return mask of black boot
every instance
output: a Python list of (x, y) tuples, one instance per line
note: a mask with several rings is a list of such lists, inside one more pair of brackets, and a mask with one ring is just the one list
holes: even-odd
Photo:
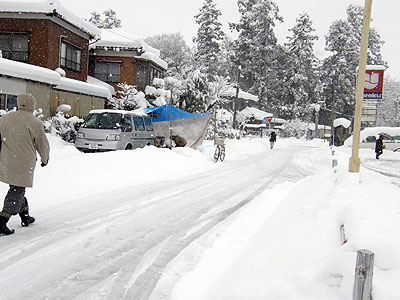
[(31, 216), (28, 213), (24, 212), (26, 213), (21, 213), (19, 214), (21, 219), (21, 224), (23, 227), (27, 227), (31, 224), (35, 222), (35, 218)]
[(11, 230), (6, 226), (6, 224), (8, 221), (10, 219), (4, 216), (0, 216), (0, 234), (9, 235), (13, 234), (15, 232), (14, 228), (13, 230)]

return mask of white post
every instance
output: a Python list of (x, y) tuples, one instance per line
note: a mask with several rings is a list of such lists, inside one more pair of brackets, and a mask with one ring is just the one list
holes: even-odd
[(371, 15), (372, 4), (372, 0), (365, 0), (364, 11), (363, 27), (362, 32), (361, 45), (358, 74), (357, 83), (356, 102), (355, 106), (354, 121), (353, 138), (352, 155), (349, 161), (349, 172), (359, 173), (360, 169), (360, 162), (359, 153), (360, 139), (361, 119), (363, 100), (365, 77), (367, 55), (369, 34)]
[(353, 300), (371, 300), (372, 298), (371, 291), (372, 293), (372, 283), (374, 263), (374, 253), (365, 249), (357, 251), (357, 257), (356, 262), (354, 282), (353, 293)]

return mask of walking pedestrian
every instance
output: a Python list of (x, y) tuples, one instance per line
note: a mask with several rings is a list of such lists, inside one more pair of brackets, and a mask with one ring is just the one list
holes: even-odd
[(270, 148), (273, 149), (274, 144), (276, 141), (276, 134), (273, 130), (270, 134)]
[(0, 118), (0, 181), (9, 184), (9, 189), (4, 201), (4, 205), (0, 215), (0, 234), (9, 235), (14, 233), (14, 230), (10, 230), (6, 225), (12, 215), (19, 214), (21, 221), (21, 225), (25, 227), (36, 221), (35, 218), (29, 215), (29, 209), (28, 202), (25, 196), (25, 188), (33, 186), (34, 171), (37, 159), (36, 152), (38, 152), (41, 158), (41, 167), (46, 166), (49, 160), (49, 144), (45, 134), (42, 122), (37, 118), (32, 115), (35, 109), (36, 102), (35, 98), (29, 94), (20, 94), (17, 98), (17, 102), (18, 110), (10, 113)]
[(376, 141), (375, 150), (376, 155), (376, 159), (379, 159), (379, 157), (383, 152), (383, 139), (382, 135), (379, 135), (379, 137)]

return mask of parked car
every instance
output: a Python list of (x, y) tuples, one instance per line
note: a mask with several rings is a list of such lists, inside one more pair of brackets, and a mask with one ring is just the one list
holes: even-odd
[(76, 148), (83, 152), (107, 151), (112, 150), (126, 150), (143, 147), (147, 145), (154, 145), (154, 139), (155, 137), (151, 118), (144, 114), (141, 114), (130, 111), (102, 109), (104, 110), (92, 110), (86, 118), (84, 122), (79, 129), (75, 143)]
[(375, 149), (376, 140), (381, 134), (383, 137), (383, 144), (386, 150), (396, 151), (400, 151), (400, 128), (392, 127), (378, 127), (374, 128), (367, 128), (361, 131), (361, 139), (360, 148), (366, 148)]

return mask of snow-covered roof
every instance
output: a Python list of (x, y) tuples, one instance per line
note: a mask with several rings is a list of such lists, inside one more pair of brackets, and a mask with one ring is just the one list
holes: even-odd
[(245, 118), (249, 118), (253, 116), (257, 120), (262, 120), (266, 117), (272, 117), (273, 115), (273, 114), (266, 112), (263, 111), (253, 107), (247, 107), (238, 113)]
[(101, 39), (92, 45), (91, 44), (91, 48), (102, 48), (107, 49), (107, 48), (119, 50), (130, 49), (137, 49), (143, 51), (143, 54), (134, 57), (141, 59), (149, 60), (155, 63), (161, 67), (167, 70), (168, 64), (160, 58), (160, 51), (152, 47), (147, 43), (146, 43), (142, 37), (138, 37), (122, 28), (115, 28), (113, 29), (101, 29)]
[(351, 125), (351, 121), (344, 118), (339, 118), (334, 120), (334, 127), (343, 126), (345, 128), (349, 128)]
[[(318, 130), (323, 130), (321, 129), (327, 130), (331, 130), (331, 126), (325, 125), (323, 125), (319, 124), (318, 126)], [(316, 130), (315, 129), (315, 123), (308, 123), (308, 129), (312, 131)]]
[(111, 95), (115, 95), (116, 93), (114, 87), (109, 84), (105, 82), (90, 76), (88, 76), (87, 79), (87, 83), (104, 87), (108, 89), (110, 91)]
[[(238, 96), (240, 99), (249, 100), (253, 101), (258, 102), (258, 96), (257, 96), (241, 90), (239, 90), (239, 92)], [(224, 96), (232, 98), (236, 97), (236, 88), (234, 87), (231, 88), (226, 90), (228, 91), (224, 92), (222, 96)]]
[(88, 95), (96, 96), (104, 98), (111, 98), (111, 94), (110, 90), (103, 86), (96, 85), (81, 81), (67, 78), (61, 77), (59, 83), (55, 88), (59, 90), (63, 90), (68, 91), (85, 94)]
[(83, 19), (77, 16), (73, 13), (61, 5), (58, 0), (26, 0), (20, 1), (4, 0), (0, 0), (0, 12), (15, 12), (21, 14), (23, 13), (48, 14), (56, 13), (58, 17), (73, 25), (94, 38), (100, 38), (100, 30), (96, 27)]
[(151, 52), (146, 52), (139, 56), (135, 56), (136, 59), (142, 59), (151, 61), (155, 63), (161, 67), (166, 70), (168, 68), (168, 64), (164, 61), (158, 56)]
[(0, 58), (0, 75), (3, 75), (12, 77), (26, 79), (46, 83), (52, 85), (57, 85), (59, 82), (61, 77), (59, 73), (49, 69), (20, 62), (10, 60), (2, 58)]
[(110, 98), (112, 94), (110, 90), (104, 86), (88, 83), (81, 81), (62, 77), (58, 72), (49, 69), (11, 60), (0, 58), (0, 75), (40, 82), (55, 86), (56, 89), (63, 90), (106, 98)]

